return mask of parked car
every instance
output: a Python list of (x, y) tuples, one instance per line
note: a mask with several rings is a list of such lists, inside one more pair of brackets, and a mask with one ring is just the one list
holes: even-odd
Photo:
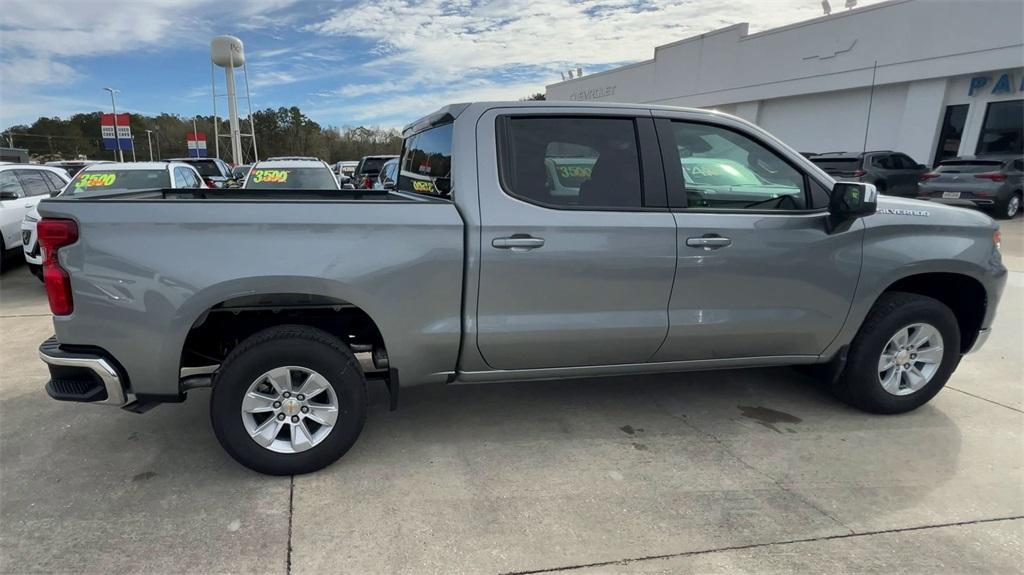
[(397, 175), (398, 159), (394, 158), (385, 162), (376, 180), (373, 185), (373, 189), (380, 190), (393, 189), (397, 181)]
[(361, 159), (354, 170), (351, 183), (354, 188), (361, 189), (372, 189), (374, 182), (377, 178), (384, 163), (391, 159), (397, 158), (397, 156), (391, 155), (378, 155), (376, 156), (366, 156)]
[(353, 175), (359, 163), (358, 161), (340, 161), (335, 164), (335, 171), (337, 175), (351, 178)]
[(202, 177), (208, 188), (219, 188), (228, 186), (232, 178), (232, 168), (225, 162), (218, 158), (206, 158), (186, 157), (184, 158), (173, 158), (167, 161), (185, 163), (194, 167)]
[(69, 180), (65, 171), (59, 168), (29, 164), (16, 164), (2, 163), (0, 167), (0, 270), (5, 266), (5, 260), (19, 249), (22, 244), (21, 230), (20, 226), (23, 219), (41, 200), (60, 190)]
[[(65, 195), (82, 197), (98, 192), (122, 192), (168, 188), (207, 188), (198, 172), (189, 164), (174, 162), (142, 162), (130, 163), (96, 162), (85, 166), (69, 183), (52, 192), (53, 196)], [(30, 271), (43, 281), (42, 266), (44, 261), (37, 235), (37, 223), (40, 218), (36, 207), (32, 207), (25, 215), (21, 223), (22, 250)], [(65, 177), (64, 184), (70, 181)]]
[[(603, 376), (795, 364), (816, 367), (836, 396), (869, 413), (899, 413), (916, 409), (940, 391), (964, 355), (987, 339), (1007, 274), (1000, 257), (998, 226), (985, 214), (916, 200), (879, 195), (872, 184), (836, 182), (807, 159), (746, 120), (701, 110), (549, 101), (460, 104), (444, 108), (406, 127), (396, 190), (365, 196), (296, 189), (286, 196), (233, 192), (239, 203), (165, 193), (47, 199), (40, 206), (48, 293), (56, 334), (39, 348), (52, 373), (46, 391), (57, 400), (113, 404), (141, 413), (161, 402), (179, 402), (198, 387), (212, 387), (210, 414), (215, 434), (231, 457), (260, 472), (285, 475), (314, 471), (341, 457), (357, 440), (367, 415), (367, 379), (383, 380), (395, 409), (402, 386)], [(739, 165), (762, 185), (740, 193), (687, 186), (683, 166), (698, 159), (721, 167)], [(572, 197), (552, 195), (547, 159), (570, 156), (596, 159)]]
[(288, 159), (263, 161), (255, 163), (247, 176), (242, 187), (246, 189), (279, 190), (339, 190), (340, 186), (330, 167), (324, 162), (320, 160), (297, 160)]
[(244, 165), (236, 166), (232, 168), (230, 185), (234, 187), (240, 187), (244, 181), (248, 173), (252, 169), (252, 164), (246, 164)]
[(1024, 159), (1019, 155), (1007, 156), (967, 156), (942, 161), (935, 169), (922, 175), (919, 187), (919, 198), (955, 205), (974, 207), (990, 210), (997, 218), (1012, 219), (1020, 213), (1024, 195)]
[(926, 166), (918, 163), (905, 154), (888, 150), (882, 150), (859, 153), (833, 152), (814, 155), (810, 160), (839, 181), (851, 181), (871, 183), (882, 193), (907, 197), (916, 197), (919, 177), (929, 170)]

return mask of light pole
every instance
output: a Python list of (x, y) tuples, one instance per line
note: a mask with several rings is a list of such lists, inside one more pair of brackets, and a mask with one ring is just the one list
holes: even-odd
[(147, 137), (149, 152), (150, 160), (152, 163), (153, 159), (153, 152), (151, 134), (152, 134), (152, 130), (146, 129), (145, 132), (147, 133)]
[(157, 134), (157, 161), (160, 161), (162, 157), (160, 149), (160, 134), (159, 125), (156, 130)]
[(112, 104), (115, 137), (115, 141), (117, 146), (118, 157), (120, 162), (124, 162), (123, 152), (121, 149), (118, 131), (116, 103), (115, 93), (119, 93), (119, 91), (110, 87), (104, 87), (103, 89), (110, 92)]

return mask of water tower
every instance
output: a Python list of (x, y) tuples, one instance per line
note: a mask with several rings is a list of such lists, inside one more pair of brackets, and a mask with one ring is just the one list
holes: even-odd
[[(213, 66), (222, 67), (225, 71), (227, 104), (231, 146), (233, 163), (237, 165), (245, 164), (245, 160), (242, 153), (241, 137), (252, 137), (254, 161), (259, 159), (256, 150), (255, 132), (252, 124), (251, 101), (249, 96), (248, 79), (245, 66), (244, 46), (239, 38), (228, 35), (214, 37), (211, 43), (211, 80), (213, 87), (215, 144), (216, 153), (219, 158), (219, 140), (216, 104), (216, 83), (214, 77)], [(241, 133), (237, 109), (236, 90), (234, 75), (235, 68), (241, 68), (245, 80), (246, 96), (249, 112), (248, 116), (250, 133), (246, 134)]]

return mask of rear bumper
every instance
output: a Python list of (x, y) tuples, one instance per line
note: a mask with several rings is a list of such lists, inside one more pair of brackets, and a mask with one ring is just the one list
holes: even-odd
[(40, 345), (39, 352), (40, 358), (49, 366), (51, 378), (46, 385), (46, 391), (54, 399), (62, 401), (82, 402), (121, 406), (126, 405), (131, 398), (127, 390), (127, 378), (122, 376), (113, 360), (101, 351), (69, 351), (62, 349), (56, 337), (51, 337)]

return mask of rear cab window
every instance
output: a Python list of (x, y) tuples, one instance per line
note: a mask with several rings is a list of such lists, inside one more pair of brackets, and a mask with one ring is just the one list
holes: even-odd
[(399, 163), (396, 190), (445, 197), (450, 197), (453, 192), (451, 176), (452, 164), (452, 142), (453, 124), (448, 123), (416, 133), (405, 140)]
[(565, 209), (639, 209), (644, 204), (636, 126), (634, 118), (620, 117), (507, 116), (498, 119), (499, 169), (502, 186), (506, 193), (521, 200), (547, 207)]

